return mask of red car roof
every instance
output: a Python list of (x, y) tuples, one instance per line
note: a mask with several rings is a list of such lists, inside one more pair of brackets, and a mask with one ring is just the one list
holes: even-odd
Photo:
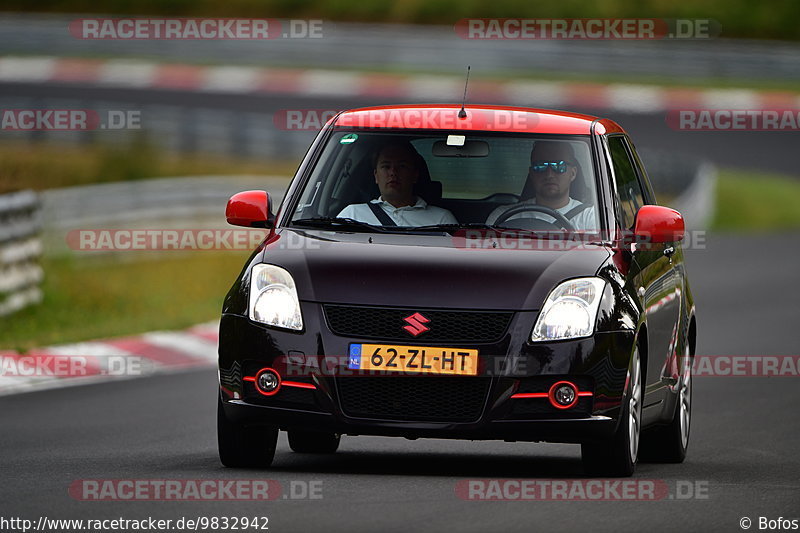
[(562, 111), (506, 106), (484, 105), (466, 105), (466, 118), (458, 118), (461, 105), (409, 105), (369, 107), (345, 111), (327, 123), (336, 127), (420, 129), (538, 133), (585, 135), (590, 134), (591, 125), (596, 119), (600, 123), (596, 130), (598, 134), (625, 132), (622, 128), (613, 121), (592, 116)]

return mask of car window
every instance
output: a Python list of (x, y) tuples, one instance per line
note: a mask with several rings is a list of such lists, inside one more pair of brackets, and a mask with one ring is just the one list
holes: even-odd
[(640, 177), (640, 182), (643, 187), (644, 196), (646, 204), (656, 204), (657, 202), (655, 194), (653, 190), (651, 181), (647, 172), (645, 166), (634, 145), (630, 138), (627, 139), (627, 144)]
[(469, 172), (465, 172), (465, 162), (459, 158), (447, 157), (433, 157), (432, 146), (441, 138), (425, 138), (411, 142), (425, 159), (432, 177), (442, 183), (443, 195), (450, 198), (484, 198), (496, 193), (520, 194), (524, 182), (529, 164), (531, 140), (507, 138), (501, 140), (481, 137), (470, 137), (471, 140), (489, 142), (490, 152), (486, 157), (474, 158), (469, 162)]
[(633, 164), (627, 151), (623, 137), (618, 136), (608, 138), (608, 146), (612, 162), (614, 174), (622, 224), (627, 230), (633, 227), (638, 209), (645, 204), (643, 193)]
[[(531, 166), (531, 151), (540, 141), (569, 147), (576, 173), (568, 192), (570, 211), (586, 203), (586, 208), (575, 212), (581, 223), (574, 228), (584, 231), (598, 229), (596, 183), (588, 135), (542, 135), (513, 133), (418, 131), (393, 131), (382, 132), (344, 128), (334, 132), (328, 139), (293, 208), (292, 220), (337, 217), (357, 220), (387, 227), (386, 220), (377, 220), (369, 203), (379, 203), (380, 194), (375, 166), (380, 146), (408, 143), (416, 154), (420, 172), (413, 193), (427, 203), (427, 213), (389, 210), (398, 226), (432, 225), (450, 223), (485, 223), (492, 213), (522, 201), (535, 202), (534, 192), (529, 174)], [(463, 145), (452, 138), (462, 138)]]

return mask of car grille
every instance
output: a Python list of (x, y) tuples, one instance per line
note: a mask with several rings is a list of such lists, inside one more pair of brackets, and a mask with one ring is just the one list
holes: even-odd
[(431, 321), (424, 324), (430, 329), (419, 335), (419, 341), (480, 342), (489, 343), (499, 341), (505, 333), (513, 316), (511, 312), (494, 312), (454, 311), (354, 306), (325, 305), (324, 310), (329, 329), (336, 335), (352, 337), (407, 341), (414, 339), (414, 336), (402, 328), (408, 324), (403, 320), (418, 311)]
[(476, 421), (482, 413), (490, 385), (490, 378), (460, 377), (350, 377), (336, 379), (342, 409), (345, 415), (358, 418), (369, 418), (389, 420), (467, 422)]

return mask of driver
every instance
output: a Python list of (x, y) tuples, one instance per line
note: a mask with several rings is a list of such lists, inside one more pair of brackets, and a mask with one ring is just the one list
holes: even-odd
[[(515, 207), (525, 205), (538, 205), (552, 209), (564, 215), (576, 230), (594, 230), (596, 226), (595, 208), (583, 203), (569, 196), (571, 183), (576, 179), (578, 168), (573, 149), (570, 143), (554, 141), (537, 141), (534, 146), (530, 156), (531, 164), (527, 175), (535, 195), (533, 198), (515, 204), (499, 206), (487, 217), (486, 224), (494, 224), (503, 213)], [(525, 211), (512, 216), (508, 220), (523, 218), (535, 218), (551, 222), (553, 217), (539, 211)]]

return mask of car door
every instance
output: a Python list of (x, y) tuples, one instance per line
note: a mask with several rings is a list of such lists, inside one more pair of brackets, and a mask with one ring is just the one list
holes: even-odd
[[(675, 247), (673, 243), (633, 245), (631, 269), (628, 278), (631, 291), (638, 297), (644, 312), (648, 335), (647, 368), (645, 378), (646, 389), (644, 407), (655, 406), (663, 400), (670, 379), (664, 379), (667, 363), (674, 348), (680, 307), (680, 294), (679, 277), (673, 261)], [(633, 231), (637, 210), (644, 205), (653, 201), (649, 188), (643, 186), (644, 181), (631, 145), (624, 135), (608, 136), (607, 147), (613, 170), (617, 199), (618, 219), (625, 230)], [(647, 423), (648, 413), (644, 415)]]

